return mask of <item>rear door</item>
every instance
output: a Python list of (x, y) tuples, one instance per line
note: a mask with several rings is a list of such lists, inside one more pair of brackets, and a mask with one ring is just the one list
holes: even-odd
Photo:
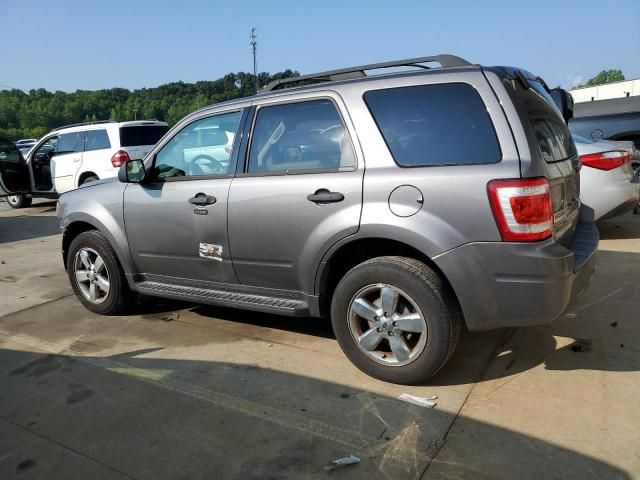
[(274, 98), (257, 101), (252, 131), (244, 167), (232, 182), (229, 197), (229, 239), (235, 271), (241, 284), (312, 293), (316, 267), (327, 248), (343, 238), (357, 231), (362, 207), (362, 182), (364, 165), (357, 161), (351, 133), (353, 129), (345, 121), (344, 108), (340, 97), (332, 92), (317, 92), (310, 98), (295, 100)]
[(27, 163), (14, 143), (4, 137), (0, 137), (0, 197), (18, 194), (24, 194), (29, 193), (30, 179)]
[(50, 162), (51, 174), (56, 192), (60, 194), (75, 188), (75, 178), (77, 173), (81, 166), (85, 140), (85, 132), (62, 133), (59, 137), (55, 153)]

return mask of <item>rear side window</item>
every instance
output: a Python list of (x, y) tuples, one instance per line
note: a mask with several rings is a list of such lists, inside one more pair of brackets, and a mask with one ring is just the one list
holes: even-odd
[(145, 146), (150, 146), (155, 145), (158, 141), (169, 129), (169, 127), (165, 125), (140, 125), (138, 126), (127, 126), (119, 128), (120, 140), (120, 144), (122, 147)]
[(90, 130), (86, 132), (86, 138), (85, 151), (89, 151), (112, 148), (108, 136), (107, 131), (103, 129), (98, 130)]
[(75, 152), (82, 152), (84, 144), (84, 132), (75, 132), (60, 135), (57, 145), (56, 150), (56, 154), (63, 154)]
[(353, 170), (356, 165), (354, 151), (348, 134), (334, 103), (329, 100), (323, 99), (261, 107), (258, 111), (253, 132), (250, 150), (248, 172), (253, 173), (278, 173), (282, 174), (321, 171), (330, 171)]
[(406, 167), (498, 163), (501, 158), (501, 152), (494, 128), (485, 105), (476, 90), (468, 84), (457, 83), (453, 84), (427, 85), (367, 91), (363, 97), (397, 164)]

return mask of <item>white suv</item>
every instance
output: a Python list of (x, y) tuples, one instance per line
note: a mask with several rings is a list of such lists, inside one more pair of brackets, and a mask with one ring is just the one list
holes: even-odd
[(167, 123), (154, 120), (143, 120), (126, 122), (106, 121), (72, 125), (58, 128), (46, 135), (31, 149), (26, 157), (31, 179), (31, 195), (15, 195), (7, 198), (7, 202), (14, 208), (29, 207), (33, 197), (54, 198), (85, 183), (97, 180), (117, 176), (119, 166), (127, 160), (142, 159), (162, 136), (169, 130)]

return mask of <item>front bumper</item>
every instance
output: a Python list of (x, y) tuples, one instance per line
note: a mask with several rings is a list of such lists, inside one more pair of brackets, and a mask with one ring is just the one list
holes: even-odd
[(600, 236), (593, 220), (593, 209), (582, 206), (579, 221), (568, 248), (553, 239), (534, 243), (490, 242), (477, 242), (464, 245), (438, 256), (433, 259), (449, 281), (460, 303), (469, 330), (484, 330), (501, 327), (538, 325), (549, 323), (561, 316), (573, 302), (587, 289), (595, 269), (595, 254)]

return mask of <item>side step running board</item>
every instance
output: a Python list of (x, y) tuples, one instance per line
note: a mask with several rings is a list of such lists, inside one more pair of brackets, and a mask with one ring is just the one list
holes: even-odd
[(291, 316), (309, 316), (309, 305), (302, 300), (235, 292), (223, 290), (216, 290), (182, 286), (149, 281), (136, 283), (137, 290), (144, 294), (213, 305), (225, 306)]

